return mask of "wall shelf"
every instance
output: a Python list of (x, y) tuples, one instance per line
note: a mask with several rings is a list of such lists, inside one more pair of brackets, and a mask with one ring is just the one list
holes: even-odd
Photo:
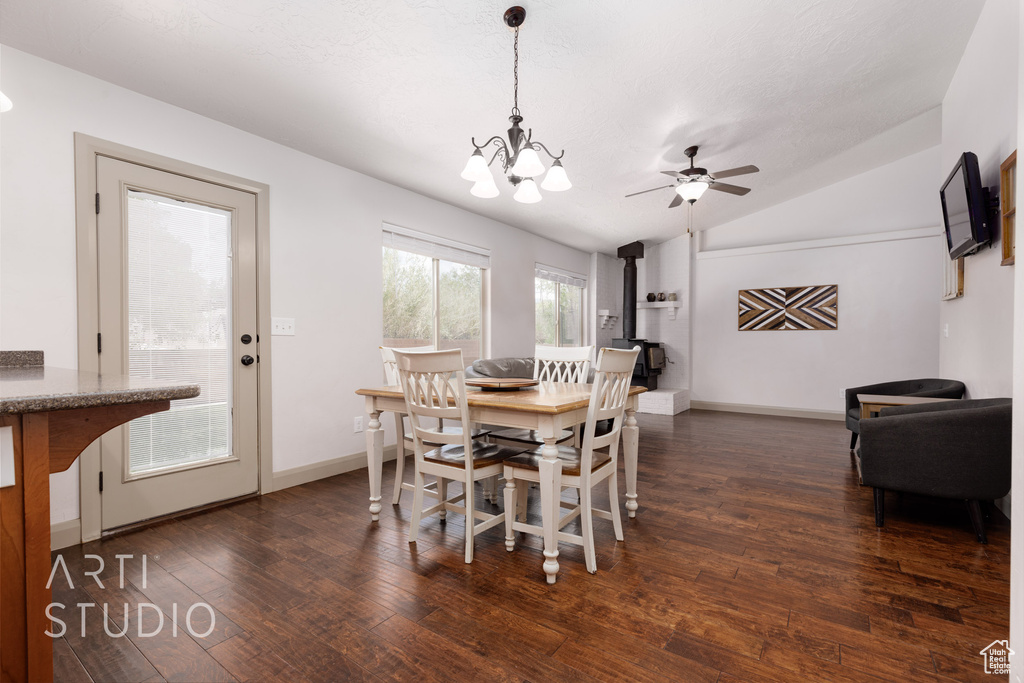
[(637, 309), (667, 309), (669, 320), (675, 320), (679, 305), (679, 301), (657, 301), (653, 302), (643, 301), (637, 301)]
[(615, 322), (617, 321), (619, 316), (610, 312), (609, 310), (605, 309), (597, 310), (597, 314), (600, 319), (600, 326), (602, 329), (614, 326)]

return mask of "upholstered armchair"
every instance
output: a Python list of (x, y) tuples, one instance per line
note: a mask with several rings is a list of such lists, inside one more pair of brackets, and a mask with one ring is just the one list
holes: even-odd
[(846, 405), (846, 426), (852, 432), (850, 450), (855, 448), (860, 428), (860, 403), (857, 399), (857, 394), (870, 394), (896, 396), (909, 396), (962, 399), (967, 389), (963, 383), (955, 380), (928, 378), (886, 382), (846, 389), (845, 393)]
[(942, 402), (883, 408), (878, 417), (861, 421), (860, 465), (863, 484), (874, 487), (875, 525), (884, 526), (884, 492), (891, 490), (966, 501), (975, 533), (980, 543), (987, 543), (979, 501), (990, 501), (1004, 496), (1010, 491), (1012, 399), (994, 398)]

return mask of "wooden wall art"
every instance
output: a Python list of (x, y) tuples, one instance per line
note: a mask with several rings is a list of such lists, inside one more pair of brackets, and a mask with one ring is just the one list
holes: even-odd
[(821, 286), (787, 287), (745, 290), (739, 290), (739, 331), (784, 330), (836, 330), (838, 325), (838, 285), (825, 285)]

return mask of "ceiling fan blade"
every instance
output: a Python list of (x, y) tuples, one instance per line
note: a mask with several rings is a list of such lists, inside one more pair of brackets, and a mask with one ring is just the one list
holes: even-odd
[(630, 197), (642, 194), (649, 192), (660, 190), (676, 186), (673, 184), (663, 186), (625, 195), (626, 197)]
[(684, 200), (680, 195), (676, 194), (676, 195), (670, 203), (668, 208), (673, 208), (678, 206), (682, 204)]
[(722, 171), (711, 173), (711, 177), (715, 179), (719, 179), (737, 176), (746, 174), (759, 172), (759, 168), (753, 165), (746, 165), (748, 166), (739, 167)]
[(709, 187), (709, 189), (717, 190), (739, 196), (742, 196), (750, 192), (749, 188), (723, 183), (715, 181)]
[(684, 179), (688, 177), (682, 173), (677, 171), (661, 171), (661, 173), (675, 178)]

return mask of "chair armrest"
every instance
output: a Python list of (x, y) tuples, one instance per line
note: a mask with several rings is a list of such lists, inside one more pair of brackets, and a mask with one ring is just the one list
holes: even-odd
[(1011, 457), (1011, 406), (997, 405), (956, 412), (944, 409), (885, 415), (861, 422), (861, 470), (864, 484), (881, 488), (951, 498), (989, 500), (1005, 496), (1010, 487)]
[(946, 401), (921, 404), (898, 406), (888, 406), (881, 409), (880, 415), (884, 417), (932, 412), (939, 412), (963, 410), (968, 410), (1005, 405), (1012, 411), (1012, 399), (1006, 398), (994, 398), (992, 399), (981, 399), (959, 400), (953, 399)]

